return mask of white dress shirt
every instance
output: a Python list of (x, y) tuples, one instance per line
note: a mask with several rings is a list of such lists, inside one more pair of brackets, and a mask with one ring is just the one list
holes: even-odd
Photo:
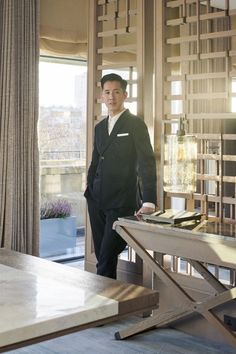
[(109, 116), (108, 123), (108, 134), (110, 135), (114, 126), (118, 119), (121, 115), (126, 109), (123, 110), (117, 114), (113, 116), (114, 117)]

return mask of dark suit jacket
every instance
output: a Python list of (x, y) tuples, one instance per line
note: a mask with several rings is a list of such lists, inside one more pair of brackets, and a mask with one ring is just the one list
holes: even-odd
[(143, 120), (132, 114), (127, 109), (118, 119), (110, 135), (108, 133), (108, 118), (104, 119), (96, 125), (95, 129), (94, 146), (91, 164), (88, 171), (87, 182), (87, 187), (85, 194), (85, 198), (92, 198), (97, 202), (99, 207), (105, 210), (115, 208), (126, 207), (137, 208), (137, 200), (138, 176), (141, 177), (142, 187), (142, 201), (151, 202), (156, 204), (156, 168), (155, 159), (146, 125)]

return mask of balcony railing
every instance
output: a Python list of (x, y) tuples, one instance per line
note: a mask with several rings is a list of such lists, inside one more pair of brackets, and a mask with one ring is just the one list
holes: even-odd
[(67, 151), (41, 151), (40, 154), (40, 160), (66, 160), (85, 159), (86, 157), (86, 151), (84, 150), (69, 150)]

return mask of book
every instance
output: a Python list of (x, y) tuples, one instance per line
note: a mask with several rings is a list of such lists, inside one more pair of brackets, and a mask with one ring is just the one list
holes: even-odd
[(168, 210), (161, 211), (157, 211), (151, 214), (142, 214), (142, 220), (149, 222), (158, 223), (177, 224), (181, 223), (185, 221), (196, 220), (201, 220), (201, 216), (203, 215), (197, 212), (192, 212), (184, 210), (166, 209)]

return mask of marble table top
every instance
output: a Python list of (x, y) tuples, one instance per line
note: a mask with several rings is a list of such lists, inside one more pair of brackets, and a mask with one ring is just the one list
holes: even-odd
[(37, 335), (42, 335), (69, 327), (76, 326), (108, 317), (118, 314), (118, 302), (114, 300), (93, 293), (85, 289), (67, 283), (65, 278), (64, 282), (35, 275), (3, 265), (0, 265), (0, 282), (1, 286), (0, 297), (1, 308), (0, 325), (0, 341), (1, 345), (6, 345), (16, 341), (25, 340), (34, 335), (37, 329)]
[(131, 284), (120, 282), (63, 265), (0, 248), (0, 349), (18, 343), (23, 343), (33, 339), (39, 338), (71, 328), (83, 329), (84, 325), (94, 326), (101, 320), (114, 319), (119, 315), (151, 307), (156, 307), (158, 302), (158, 292)]

